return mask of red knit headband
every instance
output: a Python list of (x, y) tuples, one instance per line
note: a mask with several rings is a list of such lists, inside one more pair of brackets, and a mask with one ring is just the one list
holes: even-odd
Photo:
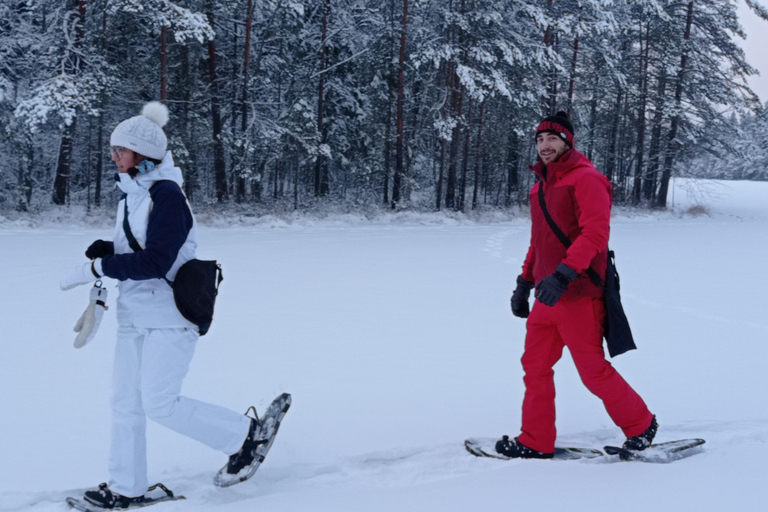
[(542, 132), (554, 132), (556, 133), (572, 146), (574, 145), (574, 137), (571, 131), (561, 124), (552, 121), (544, 120), (540, 124), (537, 128), (536, 132), (536, 136)]

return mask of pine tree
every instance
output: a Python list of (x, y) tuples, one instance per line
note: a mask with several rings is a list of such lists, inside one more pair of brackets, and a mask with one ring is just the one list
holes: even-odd
[[(755, 71), (745, 60), (738, 41), (743, 35), (735, 13), (735, 0), (696, 0), (680, 3), (652, 0), (396, 0), (383, 3), (370, 0), (182, 0), (0, 1), (0, 136), (0, 204), (21, 208), (51, 203), (99, 206), (108, 180), (107, 141), (110, 130), (149, 100), (165, 98), (170, 108), (169, 147), (185, 173), (185, 191), (192, 202), (237, 202), (239, 210), (262, 212), (293, 208), (386, 206), (418, 209), (512, 207), (525, 200), (533, 177), (526, 166), (535, 158), (532, 131), (544, 113), (567, 110), (576, 129), (577, 146), (614, 182), (614, 200), (664, 208), (668, 181), (707, 153), (707, 170), (727, 163), (729, 176), (759, 176), (757, 154), (747, 155), (741, 140), (762, 108), (745, 81)], [(753, 0), (746, 3), (768, 20), (768, 11)]]

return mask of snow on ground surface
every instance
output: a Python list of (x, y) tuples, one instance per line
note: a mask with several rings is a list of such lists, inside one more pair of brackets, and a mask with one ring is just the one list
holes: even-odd
[[(702, 452), (669, 465), (594, 461), (504, 461), (474, 458), (463, 450), (463, 439), (518, 434), (523, 389), (520, 362), (525, 323), (510, 314), (508, 300), (530, 238), (527, 219), (490, 223), (421, 220), (336, 220), (229, 227), (200, 227), (200, 257), (220, 260), (225, 276), (211, 333), (201, 339), (183, 393), (244, 412), (251, 403), (263, 411), (274, 396), (287, 390), (294, 401), (267, 460), (252, 480), (224, 490), (213, 486), (212, 479), (227, 457), (151, 423), (149, 427), (150, 480), (163, 482), (188, 500), (158, 505), (158, 511), (482, 511), (536, 510), (601, 511), (762, 510), (768, 465), (767, 337), (768, 182), (678, 182), (671, 193), (672, 211), (653, 214), (621, 211), (614, 215), (611, 240), (622, 279), (622, 296), (640, 349), (612, 361), (659, 418), (658, 441), (700, 436), (708, 440)], [(0, 222), (0, 301), (3, 350), (0, 354), (0, 511), (66, 512), (63, 498), (107, 480), (111, 363), (116, 325), (114, 309), (107, 311), (97, 339), (83, 349), (74, 350), (72, 327), (87, 303), (87, 286), (63, 293), (57, 287), (61, 272), (76, 261), (94, 238), (111, 238), (111, 228), (78, 223)], [(580, 383), (567, 351), (556, 369), (559, 444), (597, 448), (624, 440), (599, 403)], [(114, 282), (109, 282), (111, 307), (115, 302)], [(698, 204), (708, 213), (685, 213)]]

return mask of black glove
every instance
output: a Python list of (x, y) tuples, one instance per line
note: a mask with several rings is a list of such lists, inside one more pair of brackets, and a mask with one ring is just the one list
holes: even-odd
[(555, 272), (541, 280), (536, 286), (535, 297), (542, 303), (548, 306), (554, 306), (561, 297), (567, 288), (568, 284), (578, 276), (577, 272), (561, 262), (557, 267)]
[(114, 246), (112, 241), (97, 240), (91, 244), (85, 252), (86, 257), (92, 260), (94, 259), (103, 257), (107, 255), (114, 255)]
[(527, 318), (530, 311), (528, 302), (531, 290), (535, 284), (526, 280), (521, 276), (517, 276), (517, 285), (510, 299), (511, 309), (514, 316), (522, 318)]

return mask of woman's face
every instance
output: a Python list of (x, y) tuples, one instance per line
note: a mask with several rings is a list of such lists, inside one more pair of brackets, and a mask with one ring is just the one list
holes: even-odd
[(116, 165), (119, 173), (126, 173), (131, 168), (138, 164), (136, 160), (138, 155), (131, 150), (120, 146), (112, 146), (111, 151), (112, 159)]

